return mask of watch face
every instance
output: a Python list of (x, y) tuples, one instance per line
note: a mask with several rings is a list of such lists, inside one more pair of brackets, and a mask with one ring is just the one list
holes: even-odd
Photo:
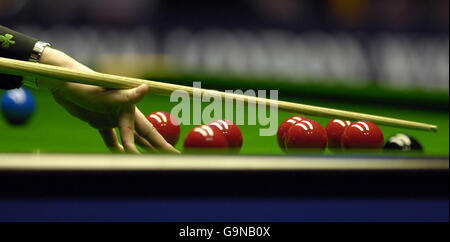
[(39, 41), (37, 42), (36, 42), (35, 46), (34, 46), (32, 54), (31, 53), (29, 61), (34, 62), (39, 62), (41, 56), (43, 51), (44, 51), (45, 47), (50, 46), (51, 46), (50, 44), (45, 42)]

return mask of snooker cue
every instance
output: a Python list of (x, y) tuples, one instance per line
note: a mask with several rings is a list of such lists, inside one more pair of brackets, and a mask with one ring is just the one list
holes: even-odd
[(21, 76), (31, 76), (38, 79), (57, 80), (99, 86), (107, 88), (119, 89), (124, 88), (133, 88), (145, 83), (150, 87), (149, 92), (157, 95), (170, 96), (173, 91), (180, 90), (186, 91), (189, 95), (193, 96), (195, 92), (202, 95), (216, 96), (243, 101), (245, 103), (263, 103), (267, 106), (273, 105), (277, 105), (279, 110), (313, 116), (354, 120), (365, 120), (373, 122), (377, 124), (402, 128), (429, 131), (437, 131), (437, 126), (435, 125), (387, 117), (354, 112), (296, 103), (249, 96), (196, 88), (180, 85), (115, 75), (107, 74), (96, 72), (89, 72), (42, 64), (0, 57), (0, 72), (6, 74)]

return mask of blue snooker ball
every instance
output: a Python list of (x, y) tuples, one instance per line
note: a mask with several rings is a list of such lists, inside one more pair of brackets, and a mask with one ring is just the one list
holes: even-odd
[(1, 98), (1, 110), (3, 115), (8, 122), (13, 125), (22, 125), (26, 123), (34, 113), (35, 109), (35, 100), (31, 92), (24, 88), (20, 88), (9, 90), (4, 93)]

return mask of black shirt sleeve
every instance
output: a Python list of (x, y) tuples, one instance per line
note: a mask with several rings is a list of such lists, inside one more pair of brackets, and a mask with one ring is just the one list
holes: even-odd
[[(38, 40), (0, 25), (0, 56), (3, 57), (21, 60), (28, 61), (33, 50), (34, 46)], [(10, 89), (17, 88), (21, 86), (23, 77), (19, 76), (15, 76), (3, 74), (0, 74), (0, 89)]]

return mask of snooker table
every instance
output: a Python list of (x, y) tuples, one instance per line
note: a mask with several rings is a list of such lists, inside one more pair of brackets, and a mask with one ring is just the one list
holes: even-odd
[[(241, 126), (244, 142), (241, 153), (233, 156), (187, 155), (176, 156), (148, 154), (140, 156), (118, 155), (109, 154), (97, 132), (84, 123), (72, 117), (56, 104), (49, 93), (39, 90), (32, 90), (37, 100), (37, 112), (27, 125), (18, 127), (9, 125), (0, 118), (0, 221), (229, 221), (288, 221), (448, 221), (448, 176), (449, 132), (448, 111), (428, 109), (407, 109), (400, 107), (311, 100), (308, 104), (318, 105), (436, 124), (440, 127), (438, 132), (433, 133), (380, 126), (385, 138), (399, 132), (405, 132), (415, 137), (424, 146), (424, 153), (418, 154), (353, 153), (333, 154), (328, 151), (320, 154), (284, 155), (277, 144), (276, 137), (259, 137), (259, 126)], [(143, 112), (168, 111), (176, 104), (169, 102), (169, 98), (149, 95), (138, 105)], [(179, 141), (176, 147), (182, 150), (182, 140), (193, 126), (183, 125)], [(293, 115), (279, 111), (279, 123)], [(325, 126), (330, 119), (310, 117)]]
[(261, 156), (251, 155), (238, 158), (231, 156), (192, 155), (180, 156), (165, 155), (139, 156), (121, 155), (13, 154), (2, 154), (0, 163), (0, 221), (122, 221), (193, 222), (290, 222), (335, 221), (448, 221), (448, 158), (354, 157), (291, 156)]
[[(7, 124), (4, 118), (0, 116), (0, 153), (10, 152), (31, 153), (109, 153), (98, 133), (87, 124), (71, 116), (53, 100), (52, 96), (45, 90), (31, 90), (35, 97), (37, 105), (36, 112), (27, 125), (23, 126), (12, 126)], [(380, 105), (364, 103), (360, 104), (350, 101), (324, 100), (301, 98), (286, 98), (280, 97), (281, 100), (291, 101), (314, 105), (385, 116), (427, 123), (436, 124), (439, 128), (439, 132), (428, 132), (384, 126), (379, 126), (386, 140), (391, 136), (400, 132), (408, 133), (417, 139), (424, 146), (424, 156), (449, 156), (449, 122), (448, 109), (436, 109), (426, 108), (416, 109), (410, 107), (380, 104)], [(245, 125), (240, 127), (244, 140), (241, 154), (276, 155), (283, 155), (282, 151), (278, 146), (276, 136), (259, 137), (260, 125)], [(168, 112), (178, 103), (171, 103), (169, 97), (164, 97), (148, 94), (138, 105), (141, 111), (146, 114), (158, 111), (164, 111)], [(187, 134), (196, 125), (182, 125), (180, 139), (176, 146), (179, 150), (183, 150), (183, 141)], [(278, 111), (278, 126), (281, 122), (296, 114)], [(327, 118), (305, 116), (319, 122), (324, 128), (331, 119)], [(243, 108), (247, 116), (247, 106), (235, 108)], [(332, 154), (327, 150), (324, 155)], [(204, 107), (209, 103), (203, 103)], [(0, 94), (4, 92), (0, 90)]]

